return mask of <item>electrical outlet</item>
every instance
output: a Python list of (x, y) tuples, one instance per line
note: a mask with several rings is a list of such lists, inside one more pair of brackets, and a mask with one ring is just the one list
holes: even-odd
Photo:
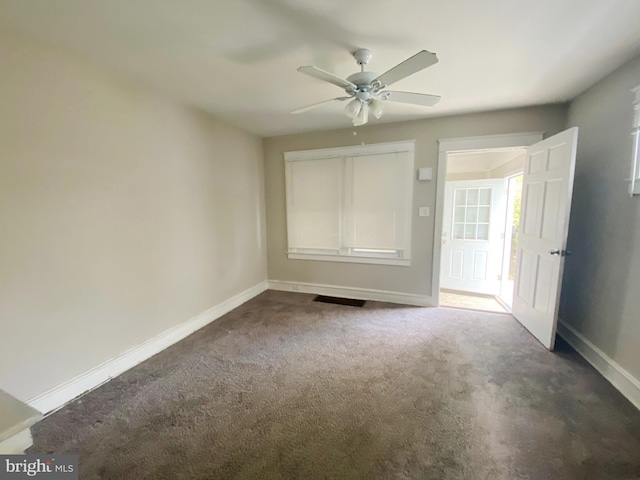
[(419, 210), (419, 216), (423, 217), (427, 217), (430, 216), (430, 208), (428, 207), (420, 207)]

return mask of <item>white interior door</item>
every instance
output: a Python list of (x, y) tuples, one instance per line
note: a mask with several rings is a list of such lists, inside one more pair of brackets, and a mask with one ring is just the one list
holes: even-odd
[(569, 221), (577, 143), (578, 128), (574, 127), (529, 147), (527, 151), (523, 185), (518, 247), (512, 313), (538, 340), (550, 350), (554, 348), (559, 303)]
[(446, 183), (442, 238), (441, 288), (482, 294), (497, 295), (500, 287), (499, 278), (502, 260), (502, 247), (504, 235), (506, 201), (505, 194), (505, 179), (482, 179), (484, 180), (452, 181)]

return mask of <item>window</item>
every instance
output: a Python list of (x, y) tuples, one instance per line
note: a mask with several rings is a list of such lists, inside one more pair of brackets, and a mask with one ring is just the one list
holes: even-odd
[(292, 259), (304, 259), (402, 265), (410, 265), (411, 206), (413, 179), (413, 142), (401, 142), (352, 147), (285, 153), (288, 248), (288, 257)]
[(453, 239), (488, 241), (489, 237), (490, 209), (491, 211), (492, 187), (483, 187), (479, 188), (454, 188)]

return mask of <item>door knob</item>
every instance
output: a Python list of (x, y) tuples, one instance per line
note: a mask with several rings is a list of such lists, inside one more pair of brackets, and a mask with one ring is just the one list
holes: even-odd
[(563, 250), (555, 249), (549, 251), (549, 254), (554, 255), (563, 256), (567, 256), (571, 255), (572, 252), (568, 250)]

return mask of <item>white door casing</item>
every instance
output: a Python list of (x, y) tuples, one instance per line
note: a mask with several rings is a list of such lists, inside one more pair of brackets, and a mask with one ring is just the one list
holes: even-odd
[(554, 348), (558, 312), (569, 222), (577, 143), (578, 128), (574, 127), (529, 147), (527, 153), (523, 185), (514, 293), (512, 313), (549, 351)]
[(500, 286), (499, 277), (501, 269), (506, 207), (505, 188), (506, 179), (483, 179), (481, 180), (451, 181), (446, 183), (441, 244), (442, 257), (440, 287), (447, 289), (491, 295), (498, 295)]
[(438, 163), (436, 181), (435, 224), (433, 242), (433, 265), (431, 271), (431, 295), (434, 305), (439, 305), (441, 269), (441, 240), (443, 224), (443, 217), (446, 179), (447, 171), (447, 157), (449, 153), (467, 151), (497, 150), (525, 148), (542, 140), (543, 132), (524, 132), (522, 133), (478, 136), (472, 137), (442, 138), (438, 140)]

